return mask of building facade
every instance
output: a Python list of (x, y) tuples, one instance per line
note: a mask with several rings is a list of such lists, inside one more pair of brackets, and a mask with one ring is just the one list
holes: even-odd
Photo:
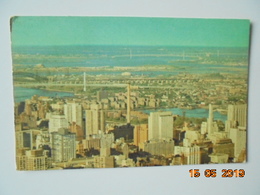
[(51, 133), (51, 154), (53, 162), (65, 162), (71, 159), (76, 157), (76, 137), (75, 133), (71, 133), (67, 131), (69, 130), (65, 128), (60, 128), (58, 132), (55, 132)]
[(92, 105), (90, 110), (87, 110), (85, 111), (86, 123), (85, 127), (86, 131), (85, 133), (86, 137), (90, 135), (93, 135), (98, 134), (98, 133), (100, 129), (103, 133), (105, 130), (105, 115), (104, 111), (99, 109), (99, 105), (97, 103), (96, 105)]
[(148, 140), (169, 139), (172, 139), (173, 137), (173, 116), (171, 112), (152, 112), (149, 117), (148, 120)]
[(242, 104), (244, 105), (228, 105), (228, 115), (226, 123), (226, 127), (225, 129), (228, 134), (228, 137), (230, 134), (230, 129), (233, 128), (237, 128), (238, 126), (246, 128), (247, 126), (247, 104)]
[(50, 119), (49, 120), (49, 130), (50, 134), (52, 132), (58, 132), (58, 129), (63, 128), (68, 128), (69, 124), (68, 126), (68, 121), (65, 117), (65, 115), (51, 115)]
[(77, 125), (81, 127), (82, 129), (83, 127), (83, 113), (81, 104), (77, 103), (69, 103), (64, 105), (64, 113), (65, 117), (69, 123), (71, 123), (75, 122), (76, 124)]

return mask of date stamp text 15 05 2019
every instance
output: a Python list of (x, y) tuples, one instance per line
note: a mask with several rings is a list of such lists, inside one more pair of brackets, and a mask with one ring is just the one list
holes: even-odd
[[(245, 170), (243, 169), (222, 169), (222, 173), (221, 177), (224, 178), (230, 178), (234, 177), (239, 178), (243, 178), (245, 175)], [(204, 176), (208, 178), (210, 177), (214, 178), (217, 177), (217, 170), (215, 169), (205, 169), (204, 174)], [(201, 174), (199, 169), (190, 169), (189, 171), (191, 179), (192, 178), (198, 178), (203, 174)]]

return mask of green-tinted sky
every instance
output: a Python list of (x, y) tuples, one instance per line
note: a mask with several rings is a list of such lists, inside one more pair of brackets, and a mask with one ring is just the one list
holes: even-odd
[(15, 17), (12, 21), (12, 44), (17, 45), (96, 45), (160, 45), (185, 46), (206, 46), (229, 47), (247, 47), (249, 43), (249, 36), (250, 24), (249, 20), (217, 19), (187, 19), (165, 18), (145, 18), (123, 17)]

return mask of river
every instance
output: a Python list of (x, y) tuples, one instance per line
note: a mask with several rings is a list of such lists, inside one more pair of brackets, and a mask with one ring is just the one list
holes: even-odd
[(27, 88), (21, 87), (14, 87), (14, 101), (17, 102), (21, 102), (26, 100), (27, 99), (32, 99), (30, 98), (34, 95), (42, 96), (53, 97), (71, 97), (75, 95), (73, 93), (63, 92), (55, 91), (51, 91), (40, 89)]
[[(142, 111), (148, 114), (151, 112), (160, 111), (169, 111), (173, 113), (174, 115), (178, 115), (182, 116), (183, 114), (184, 111), (186, 117), (203, 118), (208, 118), (209, 112), (209, 110), (207, 109), (201, 109), (203, 108), (195, 109), (190, 109), (172, 108), (165, 108), (161, 109), (145, 110)], [(214, 119), (216, 120), (220, 120), (224, 122), (227, 120), (227, 115), (222, 114), (216, 111), (214, 113), (213, 111)]]

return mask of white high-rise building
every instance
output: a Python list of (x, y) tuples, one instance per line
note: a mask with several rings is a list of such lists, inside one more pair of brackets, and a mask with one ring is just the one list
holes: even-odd
[[(239, 127), (237, 128), (231, 128), (230, 131), (230, 138), (234, 144), (234, 157), (235, 157), (234, 161), (236, 162), (238, 159), (238, 158), (242, 151), (246, 149), (246, 129), (243, 127)], [(244, 160), (246, 160), (245, 158)]]
[(82, 129), (83, 127), (83, 119), (82, 108), (81, 104), (77, 103), (69, 103), (64, 105), (64, 113), (65, 117), (68, 121), (70, 123), (75, 122), (76, 124), (77, 125), (81, 127)]
[(232, 128), (236, 128), (241, 127), (246, 128), (247, 126), (247, 104), (242, 104), (244, 105), (228, 105), (228, 117), (226, 123), (225, 130), (228, 134), (228, 137), (230, 134), (230, 129)]
[(214, 119), (212, 106), (213, 105), (209, 104), (209, 115), (207, 120), (207, 124), (208, 134), (212, 134), (214, 132), (213, 125), (213, 121)]
[(87, 110), (85, 111), (86, 123), (85, 128), (86, 126), (86, 130), (85, 134), (86, 136), (98, 134), (100, 129), (103, 133), (105, 130), (105, 115), (104, 111), (99, 109), (99, 105), (97, 104), (95, 105), (91, 105), (91, 110)]
[(53, 162), (65, 162), (71, 159), (72, 158), (76, 158), (76, 137), (75, 133), (71, 133), (67, 131), (69, 130), (65, 128), (60, 128), (58, 132), (55, 132), (51, 133), (51, 147), (52, 151), (51, 154)]
[(218, 132), (218, 127), (216, 122), (214, 122), (214, 118), (213, 109), (211, 104), (209, 104), (209, 115), (207, 121), (208, 122), (202, 122), (201, 127), (201, 134), (206, 134), (207, 132), (208, 136), (214, 135), (213, 134), (217, 132)]
[(172, 139), (173, 137), (173, 116), (171, 112), (152, 112), (149, 117), (148, 120), (148, 140), (168, 139)]
[(200, 164), (201, 160), (200, 147), (198, 146), (194, 146), (192, 147), (184, 147), (184, 156), (187, 157), (187, 163), (188, 165), (195, 164)]
[(58, 132), (58, 129), (61, 128), (68, 128), (68, 121), (65, 117), (64, 115), (51, 115), (50, 119), (49, 120), (49, 130), (50, 134), (52, 132)]

